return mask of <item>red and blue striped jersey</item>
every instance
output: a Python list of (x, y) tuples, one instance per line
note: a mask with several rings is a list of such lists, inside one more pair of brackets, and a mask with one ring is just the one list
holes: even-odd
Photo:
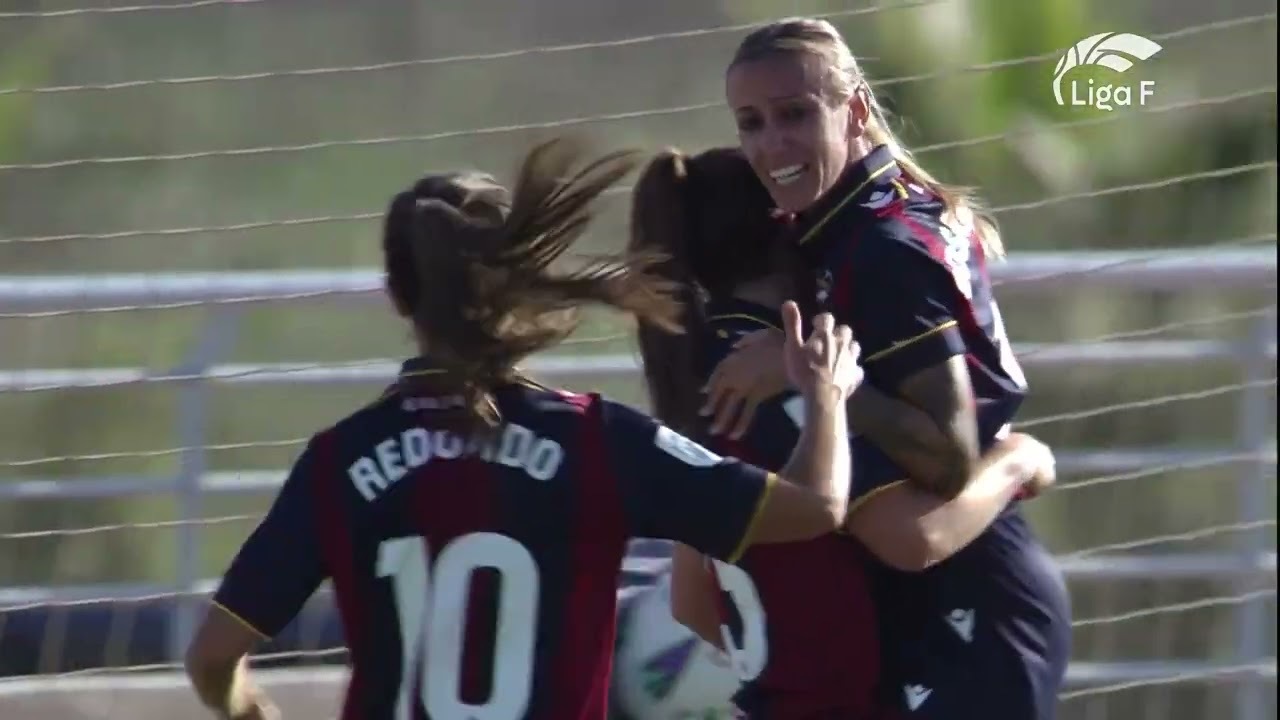
[[(880, 678), (880, 647), (865, 550), (849, 537), (831, 534), (810, 541), (751, 547), (737, 564), (751, 579), (765, 616), (767, 661), (761, 674), (741, 689), (734, 701), (749, 717), (788, 720), (833, 717), (868, 718)], [(717, 439), (708, 442), (716, 450), (777, 472), (786, 463), (798, 439), (804, 415), (799, 394), (787, 392), (761, 404), (746, 435), (739, 440)], [(779, 311), (740, 300), (722, 299), (709, 304), (707, 325), (699, 341), (704, 379), (731, 350), (734, 342), (744, 335), (765, 328), (781, 328)], [(727, 598), (723, 604), (731, 633), (738, 633), (744, 610)]]
[[(295, 464), (273, 506), (232, 562), (214, 600), (266, 638), (282, 630), (324, 578), (332, 581), (352, 668), (343, 720), (434, 720), (467, 716), (521, 720), (605, 720), (619, 576), (627, 541), (635, 536), (673, 539), (725, 560), (735, 559), (772, 479), (765, 470), (718, 456), (630, 408), (592, 395), (577, 395), (514, 383), (495, 393), (503, 423), (491, 434), (468, 438), (440, 428), (430, 409), (449, 406), (449, 397), (416, 397), (397, 389), (314, 437)], [(406, 363), (406, 373), (424, 365), (417, 360)]]
[[(972, 221), (946, 218), (942, 201), (903, 172), (883, 145), (847, 170), (833, 190), (797, 221), (799, 248), (814, 271), (816, 305), (851, 327), (861, 348), (867, 382), (896, 397), (902, 380), (959, 354), (965, 357), (973, 387), (980, 441), (984, 451), (992, 446), (1020, 408), (1027, 390), (1025, 378), (1011, 351), (989, 277), (984, 252)], [(987, 659), (1013, 673), (1002, 680), (1012, 693), (1049, 662), (1048, 651), (1070, 627), (1062, 581), (1015, 503), (1005, 510), (982, 536), (946, 561), (922, 573), (904, 573), (878, 565), (875, 576), (885, 670), (901, 702), (902, 690), (930, 683), (953, 669)], [(905, 480), (906, 474), (877, 447), (863, 438), (855, 439), (854, 499), (865, 497), (877, 488)]]
[(801, 218), (797, 228), (801, 252), (815, 271), (817, 306), (851, 327), (859, 343), (868, 381), (893, 395), (903, 379), (958, 354), (965, 355), (974, 389), (982, 440), (990, 442), (1018, 410), (1027, 390), (1024, 374), (1012, 352), (988, 274), (987, 260), (973, 220), (945, 220), (943, 202), (906, 176), (883, 145), (847, 171), (835, 188)]

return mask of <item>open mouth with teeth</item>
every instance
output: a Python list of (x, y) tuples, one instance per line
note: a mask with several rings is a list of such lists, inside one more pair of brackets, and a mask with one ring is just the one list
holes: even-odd
[(785, 186), (793, 183), (801, 177), (807, 166), (803, 164), (796, 164), (774, 170), (769, 173), (771, 179), (780, 186)]

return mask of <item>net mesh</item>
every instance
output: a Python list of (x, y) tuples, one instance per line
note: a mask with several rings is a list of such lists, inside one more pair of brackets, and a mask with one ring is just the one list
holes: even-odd
[[(735, 141), (722, 99), (722, 65), (748, 27), (789, 14), (823, 15), (843, 30), (921, 161), (942, 176), (981, 185), (1014, 254), (997, 292), (1034, 390), (1020, 423), (1058, 448), (1064, 470), (1058, 491), (1029, 507), (1037, 529), (1068, 571), (1075, 615), (1075, 653), (1061, 716), (1070, 720), (1274, 717), (1276, 84), (1274, 3), (1038, 2), (920, 0), (863, 4), (815, 1), (456, 3), (379, 2), (377, 12), (333, 0), (298, 5), (251, 0), (134, 5), (13, 0), (0, 11), (0, 483), (0, 717), (45, 718), (188, 717), (196, 708), (173, 660), (202, 597), (257, 518), (319, 418), (335, 419), (368, 399), (408, 351), (403, 331), (381, 307), (376, 236), (385, 198), (422, 171), (474, 166), (502, 175), (534, 139), (574, 130), (613, 146), (698, 148)], [(343, 652), (326, 591), (258, 658), (265, 684), (290, 717), (331, 717), (341, 688)], [(1108, 111), (1053, 103), (1053, 67), (1068, 46), (1104, 29), (1133, 28), (1164, 49), (1128, 72), (1156, 83), (1147, 104)], [(534, 359), (535, 375), (642, 403), (628, 328), (600, 315), (554, 356)], [(616, 248), (625, 226), (625, 187), (591, 235), (597, 248)], [(652, 573), (653, 544), (634, 551), (632, 581)]]

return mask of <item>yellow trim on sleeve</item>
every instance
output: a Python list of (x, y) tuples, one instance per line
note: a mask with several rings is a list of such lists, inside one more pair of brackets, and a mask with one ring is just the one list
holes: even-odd
[(889, 347), (884, 349), (869, 356), (864, 360), (864, 363), (874, 362), (938, 333), (955, 326), (959, 323), (954, 320), (950, 320), (906, 340), (895, 343)]
[(865, 506), (868, 502), (884, 492), (900, 485), (908, 481), (905, 479), (901, 479), (876, 488), (862, 496), (850, 502), (849, 506), (846, 513), (846, 521), (850, 517), (858, 510)]
[(211, 601), (212, 606), (218, 609), (257, 635), (263, 640), (269, 640), (272, 638), (241, 616), (224, 605), (216, 601)]
[(731, 564), (735, 564), (750, 545), (750, 539), (755, 527), (763, 513), (764, 509), (773, 490), (779, 481), (778, 476), (774, 473), (768, 472), (765, 479), (765, 485), (758, 498), (754, 509), (743, 532), (740, 540), (734, 551), (724, 560)]

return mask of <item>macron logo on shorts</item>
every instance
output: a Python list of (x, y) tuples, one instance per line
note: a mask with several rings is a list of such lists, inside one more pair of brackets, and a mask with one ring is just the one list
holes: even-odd
[(947, 623), (965, 643), (971, 643), (973, 639), (973, 634), (976, 614), (973, 609), (953, 609), (945, 618)]
[(910, 711), (917, 711), (927, 700), (934, 690), (921, 685), (905, 685), (903, 688), (906, 705)]

